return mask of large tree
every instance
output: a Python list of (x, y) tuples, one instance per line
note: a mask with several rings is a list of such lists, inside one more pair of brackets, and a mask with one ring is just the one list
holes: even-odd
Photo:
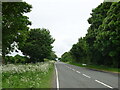
[(44, 61), (44, 58), (50, 57), (50, 55), (52, 51), (53, 46), (51, 45), (54, 41), (54, 40), (50, 34), (49, 30), (45, 29), (31, 29), (29, 32), (28, 37), (24, 45), (23, 43), (23, 46), (20, 46), (20, 50), (22, 51), (24, 55), (26, 55), (30, 57), (30, 61), (31, 59), (33, 63), (34, 62)]
[[(87, 62), (87, 64), (89, 60), (90, 64), (104, 65), (107, 66), (116, 67), (120, 66), (119, 57), (120, 59), (120, 8), (120, 1), (118, 2), (113, 2), (115, 3), (109, 2), (104, 2), (94, 9), (93, 8), (91, 16), (88, 20), (89, 24), (91, 24), (89, 28), (88, 27), (88, 32), (84, 38), (79, 39), (78, 43), (73, 45), (72, 49), (69, 51), (71, 51), (71, 55), (73, 56), (75, 60), (73, 61), (82, 62), (80, 63)], [(86, 59), (87, 56), (87, 61)]]
[(95, 40), (96, 42), (96, 37), (99, 32), (101, 29), (98, 29), (101, 24), (102, 26), (103, 21), (107, 16), (107, 12), (108, 12), (112, 3), (110, 2), (104, 2), (99, 5), (99, 6), (92, 10), (91, 16), (88, 20), (88, 22), (90, 25), (89, 29), (88, 27), (88, 32), (85, 37), (88, 47), (87, 50), (87, 56), (90, 60), (91, 63), (98, 64), (103, 64), (103, 61), (100, 60), (103, 60), (102, 56), (98, 49), (100, 48), (96, 48), (94, 45)]
[[(84, 38), (80, 38), (77, 43), (78, 44), (74, 44), (71, 49), (70, 52), (73, 57), (74, 58), (76, 62), (81, 62), (81, 63), (85, 61), (86, 53), (86, 46), (87, 48), (86, 43)], [(84, 61), (83, 59), (84, 57)]]
[(57, 58), (57, 54), (56, 56), (55, 51), (53, 51), (49, 54), (51, 55), (47, 58), (51, 60), (56, 60)]
[(97, 38), (97, 39), (95, 44), (96, 48), (100, 48), (98, 50), (101, 52), (105, 59), (104, 62), (105, 65), (116, 67), (118, 66), (118, 62), (120, 64), (119, 60), (120, 56), (120, 2), (115, 2), (117, 3), (113, 3), (110, 8), (107, 14), (107, 16), (104, 20), (102, 25), (100, 25), (99, 30), (99, 32), (96, 38)]
[(73, 62), (73, 58), (70, 52), (65, 52), (61, 57), (61, 59), (59, 60), (66, 62)]
[(28, 19), (28, 17), (23, 14), (26, 13), (27, 13), (31, 11), (32, 6), (24, 2), (3, 2), (2, 5), (2, 42), (3, 40), (2, 45), (2, 50), (3, 58), (4, 58), (6, 54), (7, 54), (14, 49), (14, 45), (11, 46), (11, 44), (13, 44), (15, 42), (19, 44), (20, 45), (21, 43), (22, 45), (25, 40), (27, 33), (27, 32), (29, 29), (28, 25), (31, 25), (31, 23)]

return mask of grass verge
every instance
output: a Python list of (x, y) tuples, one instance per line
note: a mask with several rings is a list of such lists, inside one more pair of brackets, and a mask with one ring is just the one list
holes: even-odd
[(2, 77), (2, 88), (50, 88), (52, 87), (51, 82), (52, 82), (52, 78), (54, 67), (54, 62), (46, 62), (42, 63), (30, 64), (22, 65), (24, 64), (16, 65), (13, 64), (5, 65), (1, 68), (3, 68)]
[[(120, 68), (113, 68), (105, 66), (92, 65), (87, 65), (85, 66), (79, 63), (74, 63), (73, 62), (69, 63), (69, 64), (78, 66), (87, 68), (101, 71), (104, 71), (116, 73), (120, 73)], [(67, 61), (67, 63), (68, 63), (68, 62)]]

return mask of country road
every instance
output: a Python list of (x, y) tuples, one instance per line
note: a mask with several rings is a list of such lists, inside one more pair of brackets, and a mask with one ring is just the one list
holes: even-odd
[(97, 88), (101, 88), (101, 90), (105, 89), (106, 90), (106, 89), (109, 90), (114, 90), (112, 89), (119, 90), (114, 88), (118, 88), (118, 74), (107, 73), (105, 72), (96, 71), (85, 68), (80, 67), (68, 64), (61, 62), (56, 62), (55, 65), (56, 72), (56, 76), (57, 88), (84, 88), (88, 89), (89, 88), (93, 88), (95, 90)]

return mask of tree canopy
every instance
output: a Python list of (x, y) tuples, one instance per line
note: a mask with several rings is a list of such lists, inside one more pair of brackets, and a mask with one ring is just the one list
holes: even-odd
[[(120, 55), (120, 8), (120, 1), (118, 2), (104, 2), (99, 5), (99, 6), (92, 10), (91, 16), (88, 20), (89, 25), (90, 23), (90, 28), (89, 26), (88, 31), (85, 37), (79, 39), (77, 43), (73, 45), (70, 51), (71, 54), (69, 54), (73, 57), (73, 61), (83, 63), (91, 64), (102, 65), (114, 67), (118, 67), (120, 63), (119, 61)], [(63, 54), (62, 57), (66, 56), (67, 55)]]
[(2, 51), (3, 57), (7, 54), (14, 49), (14, 44), (12, 47), (11, 44), (15, 42), (21, 44), (22, 44), (27, 36), (26, 37), (27, 33), (27, 32), (29, 29), (28, 25), (31, 25), (31, 22), (29, 21), (27, 16), (24, 16), (24, 13), (27, 13), (31, 11), (32, 6), (28, 4), (25, 2), (3, 2), (2, 5), (2, 42), (3, 40), (2, 47)]
[[(25, 13), (27, 13), (31, 11), (32, 6), (28, 4), (25, 2), (3, 2), (2, 5), (2, 39), (3, 43), (2, 44), (3, 47), (2, 48), (3, 63), (11, 62), (12, 63), (17, 63), (21, 62), (22, 63), (31, 62), (44, 61), (44, 58), (49, 58), (51, 57), (52, 59), (56, 57), (55, 55), (55, 51), (53, 54), (52, 48), (53, 48), (52, 44), (54, 41), (54, 40), (50, 34), (50, 31), (46, 29), (42, 28), (44, 29), (37, 28), (39, 29), (30, 29), (29, 26), (30, 25), (32, 24), (27, 16), (25, 16)], [(14, 50), (15, 50), (15, 46), (19, 51), (20, 49), (25, 56), (22, 58), (22, 56), (17, 55), (14, 57), (10, 57), (6, 55)], [(24, 58), (26, 59), (23, 60), (23, 58)], [(27, 59), (30, 58), (30, 60)], [(11, 60), (12, 59), (14, 60)]]
[(49, 30), (42, 28), (44, 29), (31, 29), (29, 32), (27, 40), (26, 39), (25, 44), (23, 44), (20, 48), (20, 49), (23, 53), (25, 55), (30, 57), (33, 62), (40, 61), (44, 61), (44, 58), (46, 58), (50, 56), (52, 51), (53, 46), (51, 45), (54, 41), (54, 40), (50, 34)]

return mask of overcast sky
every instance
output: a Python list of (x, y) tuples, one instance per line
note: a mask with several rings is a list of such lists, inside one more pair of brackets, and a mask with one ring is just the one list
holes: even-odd
[(71, 48), (73, 44), (77, 43), (79, 37), (84, 37), (87, 32), (89, 25), (87, 21), (87, 20), (90, 16), (91, 10), (96, 7), (101, 3), (104, 1), (102, 0), (22, 0), (25, 1), (33, 6), (32, 10), (30, 13), (26, 14), (29, 18), (30, 21), (32, 21), (32, 25), (31, 28), (45, 28), (50, 30), (51, 34), (55, 40), (54, 45), (53, 43), (54, 48), (53, 49), (59, 57), (65, 52), (69, 51)]

